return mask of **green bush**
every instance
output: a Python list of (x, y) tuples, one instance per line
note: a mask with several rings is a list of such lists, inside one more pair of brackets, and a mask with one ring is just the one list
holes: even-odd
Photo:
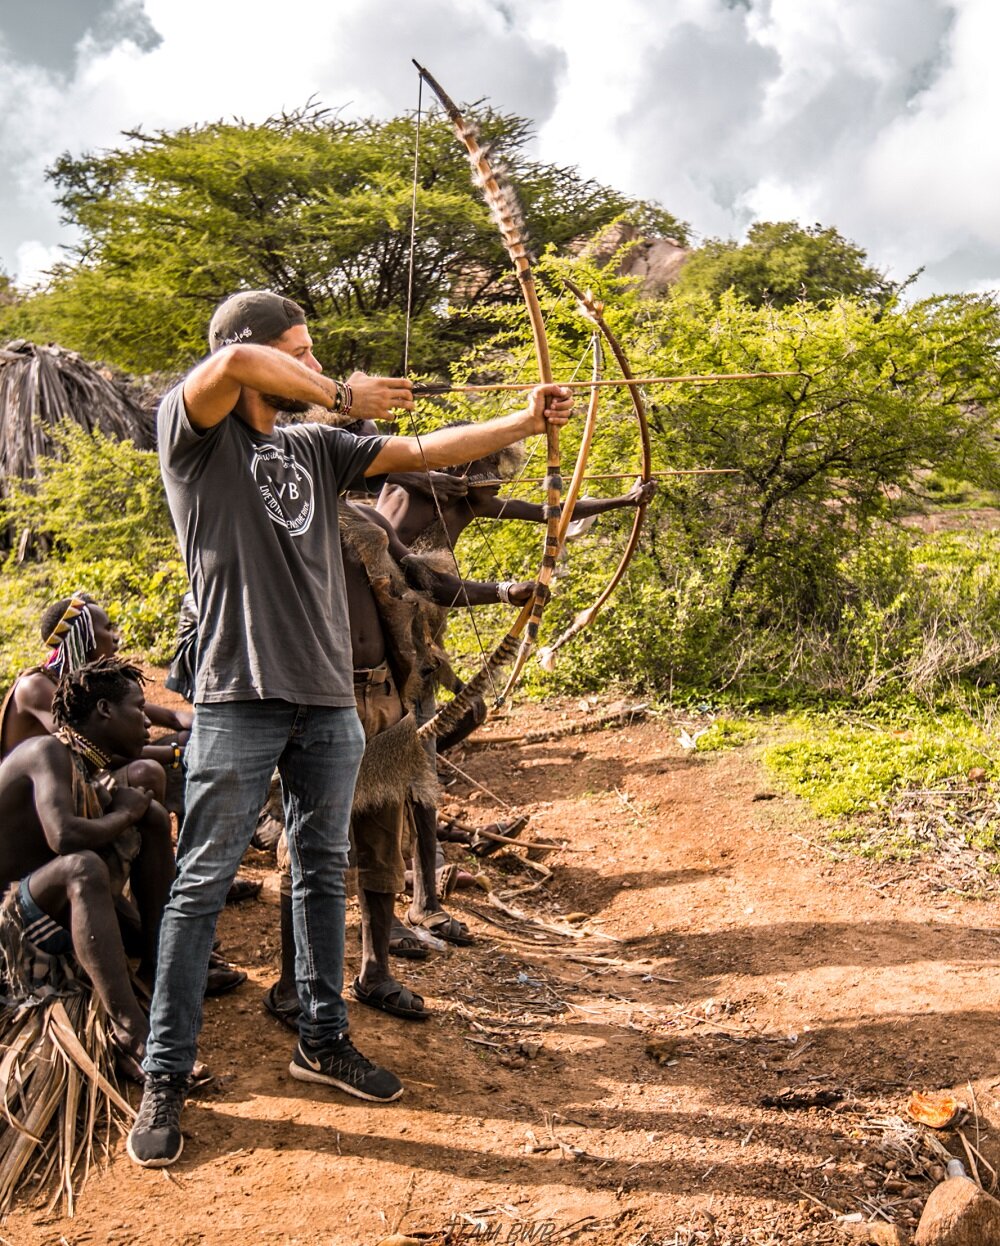
[(696, 740), (696, 748), (698, 752), (719, 752), (743, 746), (756, 738), (757, 730), (755, 724), (746, 719), (739, 719), (723, 716), (714, 720), (709, 727), (698, 733)]
[(904, 788), (928, 788), (966, 775), (972, 767), (984, 767), (988, 779), (997, 778), (997, 767), (990, 755), (992, 740), (964, 714), (953, 710), (935, 714), (913, 708), (899, 715), (894, 724), (876, 720), (862, 723), (850, 718), (838, 723), (831, 717), (799, 719), (789, 724), (796, 733), (795, 739), (766, 748), (761, 756), (765, 766), (783, 788), (804, 798), (819, 816), (834, 818), (876, 810)]
[(174, 648), (177, 612), (187, 582), (169, 517), (155, 453), (140, 451), (130, 442), (117, 442), (67, 422), (57, 433), (65, 459), (41, 459), (38, 479), (26, 482), (12, 481), (1, 515), (15, 533), (14, 552), (25, 542), (32, 555), (19, 564), (15, 552), (7, 559), (0, 596), (0, 683), (9, 684), (19, 669), (40, 659), (42, 652), (38, 630), (38, 618), (49, 603), (83, 589), (104, 604), (121, 629), (123, 650), (159, 663), (169, 657)]
[[(597, 290), (637, 372), (654, 375), (778, 370), (791, 376), (716, 385), (662, 387), (647, 393), (654, 468), (731, 468), (733, 476), (662, 476), (630, 572), (597, 620), (564, 649), (552, 676), (529, 666), (527, 687), (533, 692), (594, 690), (621, 681), (642, 694), (721, 689), (754, 700), (825, 696), (935, 695), (958, 680), (993, 681), (1000, 647), (995, 624), (1000, 565), (991, 553), (976, 568), (954, 569), (928, 551), (928, 541), (899, 524), (900, 498), (931, 470), (989, 491), (1000, 481), (995, 441), (993, 384), (1000, 338), (1000, 315), (992, 300), (960, 296), (904, 305), (895, 300), (842, 299), (829, 305), (752, 306), (734, 295), (647, 301), (603, 271), (587, 270), (575, 279)], [(602, 517), (593, 533), (570, 547), (543, 624), (541, 645), (548, 643), (598, 594), (622, 548), (633, 515), (627, 512)], [(486, 524), (462, 538), (462, 565), (477, 578), (528, 577), (539, 564), (540, 535), (525, 524)], [(566, 262), (548, 255), (539, 266), (555, 374), (573, 375), (588, 344), (585, 324), (564, 298), (557, 278)], [(605, 392), (589, 468), (595, 474), (638, 469), (638, 435), (626, 392)], [(498, 370), (514, 377), (531, 355), (513, 310), (494, 311)], [(572, 422), (562, 436), (564, 472), (574, 460), (581, 421)], [(476, 652), (471, 626), (456, 615), (452, 633), (468, 653)]]

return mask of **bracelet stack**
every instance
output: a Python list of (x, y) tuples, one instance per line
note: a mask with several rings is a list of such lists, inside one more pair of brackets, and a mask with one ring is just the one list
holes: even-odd
[(332, 412), (346, 416), (350, 413), (353, 403), (353, 392), (349, 383), (336, 380), (331, 378), (331, 382), (335, 389), (335, 393), (330, 408)]
[(496, 582), (496, 588), (499, 602), (508, 605), (512, 605), (510, 593), (516, 582), (511, 581)]

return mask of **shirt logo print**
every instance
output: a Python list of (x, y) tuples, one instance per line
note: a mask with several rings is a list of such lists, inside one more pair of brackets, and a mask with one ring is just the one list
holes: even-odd
[(295, 536), (303, 535), (310, 527), (315, 511), (313, 479), (307, 470), (298, 464), (293, 456), (274, 446), (257, 446), (251, 462), (251, 471), (267, 512), (273, 522)]

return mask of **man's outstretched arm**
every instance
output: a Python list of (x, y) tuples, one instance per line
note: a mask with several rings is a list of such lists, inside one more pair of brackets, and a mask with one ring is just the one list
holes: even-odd
[[(505, 601), (496, 582), (484, 582), (461, 579), (456, 575), (422, 564), (419, 574), (420, 583), (414, 585), (427, 593), (435, 603), (450, 608), (461, 603), (471, 606), (496, 604)], [(393, 558), (404, 570), (409, 581), (412, 573), (407, 562), (412, 556), (412, 552), (400, 539), (388, 519), (372, 508), (355, 506), (347, 503), (348, 509), (384, 530), (388, 538), (388, 549)], [(535, 582), (505, 582), (505, 590), (508, 596), (507, 604), (522, 605), (531, 597), (535, 589)]]
[(432, 471), (428, 472), (416, 471), (417, 472), (390, 473), (385, 481), (388, 486), (396, 486), (410, 492), (432, 500), (436, 497), (439, 502), (447, 502), (466, 497), (469, 490), (468, 484), (464, 477), (442, 472)]
[[(477, 517), (488, 518), (545, 522), (546, 518), (544, 509), (540, 504), (518, 499), (495, 496), (479, 499), (473, 494), (468, 503)], [(656, 481), (638, 482), (627, 494), (609, 498), (596, 498), (580, 499), (574, 504), (573, 518), (580, 519), (596, 516), (617, 509), (638, 506), (649, 501), (656, 491)]]
[(573, 411), (572, 392), (558, 385), (541, 385), (530, 392), (528, 404), (522, 411), (483, 423), (439, 429), (419, 439), (415, 437), (391, 437), (364, 473), (368, 476), (431, 469), (458, 465), (482, 458), (527, 436), (543, 433), (549, 423), (558, 427), (566, 424)]

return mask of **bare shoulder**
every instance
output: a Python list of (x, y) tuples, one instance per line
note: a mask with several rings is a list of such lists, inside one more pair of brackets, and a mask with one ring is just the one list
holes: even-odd
[(16, 682), (14, 692), (14, 702), (18, 709), (39, 709), (50, 710), (55, 691), (55, 687), (51, 679), (39, 670), (23, 674)]
[(68, 774), (70, 767), (70, 761), (68, 749), (51, 735), (32, 737), (16, 746), (5, 759), (4, 766), (14, 768), (10, 763), (15, 763), (18, 770), (22, 772), (29, 772), (37, 776), (43, 774)]
[(61, 786), (70, 782), (70, 761), (67, 749), (51, 736), (40, 736), (28, 739), (17, 745), (8, 753), (0, 767), (0, 793), (9, 794), (12, 788), (33, 787), (50, 788), (54, 785)]

